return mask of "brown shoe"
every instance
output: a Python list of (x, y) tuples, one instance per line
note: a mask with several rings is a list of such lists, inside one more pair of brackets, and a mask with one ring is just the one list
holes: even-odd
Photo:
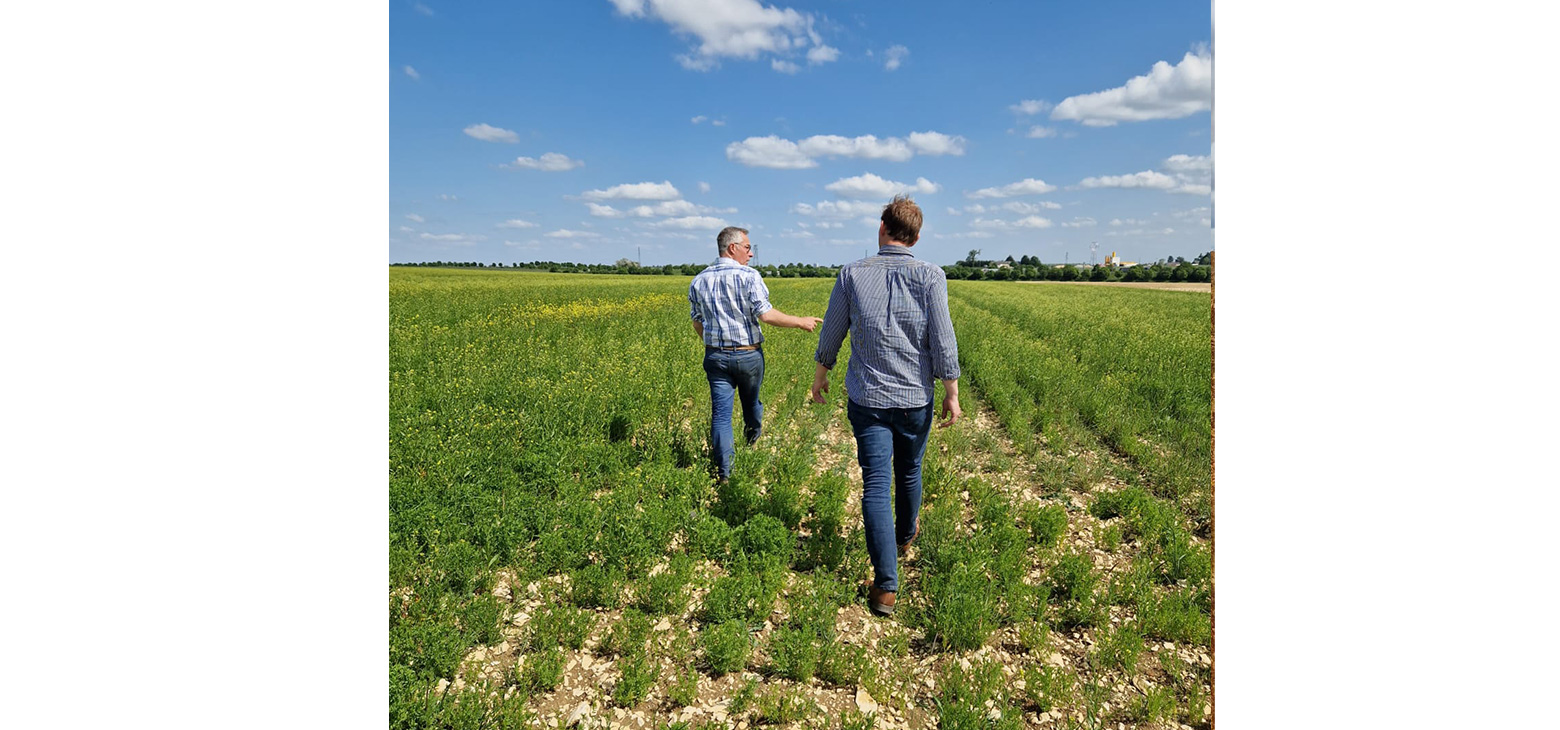
[(919, 526), (917, 525), (916, 533), (915, 531), (906, 542), (898, 546), (898, 554), (901, 558), (905, 556), (908, 548), (917, 539), (919, 532)]
[(882, 591), (875, 587), (871, 587), (868, 592), (868, 602), (870, 610), (874, 613), (881, 616), (889, 616), (894, 612), (896, 596), (895, 592)]

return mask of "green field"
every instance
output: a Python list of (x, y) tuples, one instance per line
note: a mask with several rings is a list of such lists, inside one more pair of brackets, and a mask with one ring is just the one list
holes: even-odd
[[(871, 575), (860, 530), (860, 479), (844, 414), (843, 351), (827, 406), (807, 403), (815, 335), (766, 327), (765, 436), (754, 448), (738, 447), (733, 480), (718, 489), (707, 472), (708, 391), (686, 301), (688, 277), (630, 277), (396, 268), (390, 270), (389, 724), (393, 727), (542, 727), (577, 719), (585, 726), (1023, 727), (1207, 726), (1211, 718), (1211, 301), (1204, 293), (950, 281), (950, 306), (959, 341), (964, 422), (933, 434), (926, 458), (922, 535), (901, 568), (901, 608), (892, 620), (869, 617), (859, 587)], [(788, 313), (823, 316), (832, 280), (770, 280), (771, 302)]]

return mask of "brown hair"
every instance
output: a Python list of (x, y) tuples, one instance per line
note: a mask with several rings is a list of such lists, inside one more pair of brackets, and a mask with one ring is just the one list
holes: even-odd
[(897, 195), (883, 210), (881, 217), (888, 238), (908, 245), (917, 242), (922, 222), (922, 211), (912, 199), (904, 195)]

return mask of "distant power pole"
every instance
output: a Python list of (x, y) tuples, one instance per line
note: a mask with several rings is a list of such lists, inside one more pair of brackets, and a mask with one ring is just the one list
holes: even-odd
[(1091, 241), (1090, 248), (1090, 260), (1091, 266), (1097, 265), (1097, 249), (1098, 247), (1096, 242)]
[(642, 247), (636, 247), (636, 266), (642, 266)]

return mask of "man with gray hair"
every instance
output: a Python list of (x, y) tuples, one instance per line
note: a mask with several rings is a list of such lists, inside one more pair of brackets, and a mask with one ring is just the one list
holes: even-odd
[(709, 381), (712, 405), (710, 439), (715, 477), (723, 483), (730, 477), (734, 452), (732, 421), (734, 393), (741, 397), (746, 441), (750, 446), (761, 436), (763, 407), (758, 394), (764, 376), (763, 337), (759, 323), (814, 332), (821, 318), (790, 316), (771, 306), (768, 291), (758, 271), (746, 265), (755, 254), (746, 229), (728, 226), (717, 234), (718, 259), (693, 278), (689, 291), (693, 328), (706, 344), (703, 366)]

